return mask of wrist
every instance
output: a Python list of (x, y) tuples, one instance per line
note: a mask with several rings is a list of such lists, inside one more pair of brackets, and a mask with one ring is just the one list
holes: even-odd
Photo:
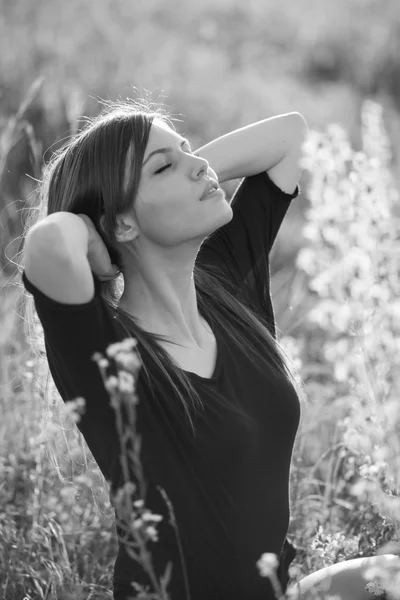
[[(96, 238), (97, 232), (93, 223), (89, 216), (80, 212), (79, 214), (73, 216), (78, 217), (80, 222), (78, 226), (80, 229), (82, 234), (86, 239), (87, 250), (90, 250), (91, 247)], [(82, 225), (83, 222), (84, 228)]]

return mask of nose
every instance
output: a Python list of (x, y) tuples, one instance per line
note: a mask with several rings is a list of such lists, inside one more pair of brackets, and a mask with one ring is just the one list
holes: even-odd
[(209, 164), (207, 160), (201, 157), (197, 156), (195, 156), (195, 162), (193, 168), (193, 175), (195, 179), (199, 179), (204, 176), (203, 175), (208, 173), (209, 168)]

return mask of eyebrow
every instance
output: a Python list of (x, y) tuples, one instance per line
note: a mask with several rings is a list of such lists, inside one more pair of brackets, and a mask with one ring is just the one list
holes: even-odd
[[(168, 152), (173, 150), (173, 148), (171, 147), (164, 147), (158, 149), (151, 152), (144, 161), (142, 165), (142, 168), (148, 162), (150, 158), (157, 154), (165, 154)], [(182, 149), (183, 145), (188, 144), (190, 147), (190, 143), (187, 139), (183, 139), (180, 145)]]

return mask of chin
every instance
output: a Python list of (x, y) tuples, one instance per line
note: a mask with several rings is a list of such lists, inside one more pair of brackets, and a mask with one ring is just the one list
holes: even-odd
[(230, 204), (226, 203), (226, 208), (225, 213), (224, 215), (226, 220), (224, 224), (228, 223), (232, 220), (233, 216), (233, 210)]
[(226, 204), (225, 209), (220, 211), (215, 211), (215, 214), (214, 212), (215, 217), (213, 223), (214, 226), (213, 231), (220, 228), (227, 224), (232, 220), (233, 216), (233, 211), (231, 206), (227, 203)]

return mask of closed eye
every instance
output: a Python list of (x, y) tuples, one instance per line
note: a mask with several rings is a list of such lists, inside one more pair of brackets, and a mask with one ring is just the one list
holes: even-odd
[(158, 174), (162, 172), (171, 166), (171, 164), (170, 163), (166, 165), (159, 169), (155, 171), (155, 174)]
[[(167, 169), (173, 165), (170, 162), (159, 169), (154, 172), (155, 174), (159, 174), (166, 170)], [(187, 150), (184, 151), (190, 154), (193, 154), (193, 151), (192, 150), (188, 142), (186, 141), (184, 141), (182, 145), (182, 146), (185, 145), (187, 146)], [(196, 157), (198, 154), (194, 154)]]

